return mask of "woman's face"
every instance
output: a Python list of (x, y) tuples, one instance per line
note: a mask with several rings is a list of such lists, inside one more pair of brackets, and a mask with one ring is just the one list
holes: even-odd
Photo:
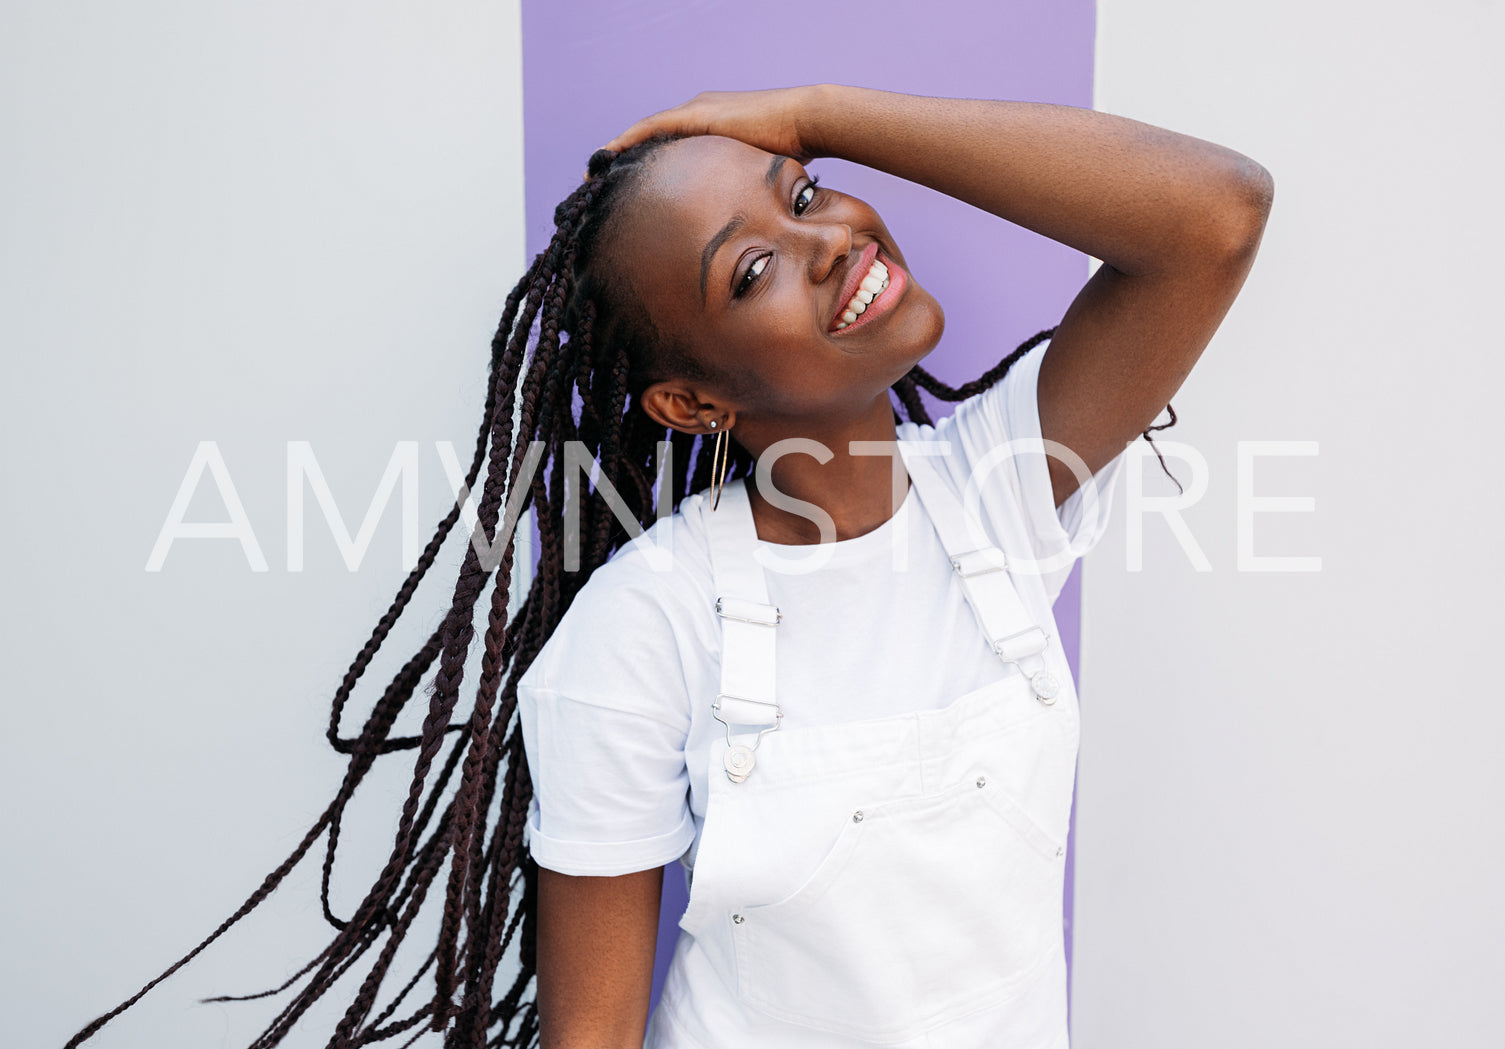
[[(688, 348), (710, 378), (695, 382), (673, 380), (648, 388), (646, 399), (677, 389), (693, 411), (708, 403), (711, 416), (735, 412), (739, 428), (819, 431), (869, 413), (887, 388), (937, 345), (945, 321), (939, 305), (909, 274), (902, 254), (876, 211), (859, 199), (814, 184), (801, 164), (725, 137), (701, 136), (668, 143), (653, 157), (621, 219), (611, 253), (612, 279), (626, 279), (661, 333)], [(875, 259), (888, 268), (887, 284), (854, 321), (838, 327), (851, 312), (853, 295)]]

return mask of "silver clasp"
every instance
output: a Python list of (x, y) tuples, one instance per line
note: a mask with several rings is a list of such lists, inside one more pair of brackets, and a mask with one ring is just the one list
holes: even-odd
[(1007, 560), (1002, 551), (995, 547), (987, 547), (958, 555), (950, 559), (954, 571), (964, 579), (990, 572), (1007, 570)]
[[(719, 693), (712, 704), (713, 716), (725, 726), (728, 751), (724, 756), (723, 763), (729, 778), (732, 782), (742, 782), (748, 777), (755, 763), (754, 751), (764, 735), (779, 728), (783, 714), (782, 708), (776, 703)], [(739, 704), (752, 704), (769, 710), (773, 718), (772, 724), (765, 719), (751, 720), (739, 715), (751, 712), (735, 710)], [(753, 739), (751, 745), (734, 742), (733, 725), (749, 727), (762, 726)]]
[(1059, 693), (1060, 683), (1048, 669), (1042, 669), (1031, 674), (1026, 672), (1019, 661), (1024, 658), (1044, 654), (1052, 635), (1038, 627), (1032, 627), (994, 641), (992, 647), (1001, 660), (1012, 665), (1028, 682), (1038, 701), (1044, 705), (1052, 705)]
[(718, 597), (715, 606), (715, 613), (722, 618), (759, 625), (776, 626), (781, 620), (781, 612), (778, 607), (731, 597)]

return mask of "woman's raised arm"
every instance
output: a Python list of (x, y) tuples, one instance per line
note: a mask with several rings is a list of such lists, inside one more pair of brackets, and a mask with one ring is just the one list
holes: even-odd
[[(758, 92), (710, 93), (637, 123), (610, 145), (615, 149), (660, 132), (722, 134), (801, 159), (827, 155), (857, 162), (931, 187), (1102, 260), (1103, 265), (1079, 293), (1059, 325), (1040, 371), (1039, 406), (1043, 436), (1066, 445), (1096, 472), (1150, 425), (1176, 392), (1216, 330), (1249, 273), (1271, 205), (1274, 181), (1262, 166), (1231, 149), (1118, 116), (1064, 106), (1022, 102), (942, 99), (831, 85)], [(1058, 506), (1078, 485), (1070, 467), (1053, 459), (1050, 470)]]

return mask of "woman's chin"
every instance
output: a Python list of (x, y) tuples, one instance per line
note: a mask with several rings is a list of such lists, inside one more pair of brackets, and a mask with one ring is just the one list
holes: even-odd
[[(912, 296), (910, 306), (914, 314), (906, 319), (912, 326), (908, 340), (910, 361), (904, 372), (930, 355), (939, 344), (943, 334), (945, 325), (944, 311), (938, 302), (926, 292), (918, 296)], [(915, 292), (922, 291), (916, 286)]]

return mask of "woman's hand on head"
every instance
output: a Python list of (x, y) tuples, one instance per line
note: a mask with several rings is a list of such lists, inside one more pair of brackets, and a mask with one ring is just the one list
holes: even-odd
[(608, 150), (621, 151), (659, 134), (691, 135), (718, 135), (737, 139), (771, 153), (785, 155), (805, 163), (822, 153), (806, 119), (813, 108), (813, 100), (820, 87), (812, 86), (737, 92), (702, 92), (687, 102), (638, 121), (605, 145)]

